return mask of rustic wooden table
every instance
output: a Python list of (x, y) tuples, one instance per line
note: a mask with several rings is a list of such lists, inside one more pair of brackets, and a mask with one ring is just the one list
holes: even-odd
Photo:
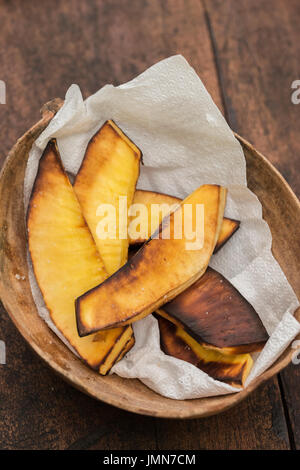
[[(54, 97), (62, 97), (71, 83), (78, 83), (86, 97), (107, 83), (119, 84), (132, 78), (160, 59), (178, 53), (182, 53), (194, 67), (232, 128), (253, 143), (281, 171), (299, 197), (300, 189), (300, 162), (299, 117), (300, 107), (291, 103), (291, 83), (299, 78), (300, 44), (299, 38), (300, 0), (89, 0), (41, 0), (0, 0), (1, 31), (0, 36), (0, 77), (7, 85), (7, 105), (0, 105), (1, 134), (0, 147), (1, 162), (18, 137), (38, 119), (40, 105)], [(29, 348), (13, 325), (2, 307), (0, 317), (0, 338), (7, 344), (7, 364), (0, 366), (0, 448), (7, 449), (289, 449), (300, 449), (300, 367), (290, 366), (277, 377), (267, 383), (236, 408), (211, 418), (186, 421), (152, 419), (127, 413), (94, 400), (73, 389), (54, 374)]]

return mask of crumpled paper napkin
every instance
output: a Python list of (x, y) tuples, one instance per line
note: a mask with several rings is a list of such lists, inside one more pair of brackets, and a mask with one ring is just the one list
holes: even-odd
[[(220, 184), (229, 188), (225, 215), (241, 221), (240, 229), (218, 253), (212, 257), (210, 265), (225, 276), (255, 308), (270, 335), (270, 339), (256, 359), (247, 384), (269, 367), (279, 356), (300, 331), (300, 323), (292, 316), (299, 303), (283, 272), (271, 253), (271, 235), (267, 224), (262, 218), (262, 209), (259, 200), (246, 186), (246, 168), (244, 155), (240, 145), (194, 70), (181, 55), (177, 55), (159, 62), (131, 81), (118, 87), (106, 85), (84, 102), (78, 85), (72, 85), (67, 92), (64, 105), (36, 141), (31, 150), (26, 172), (24, 191), (24, 199), (26, 210), (36, 175), (40, 156), (50, 137), (56, 137), (65, 168), (70, 174), (75, 175), (79, 169), (88, 141), (107, 119), (113, 119), (142, 150), (144, 162), (138, 184), (139, 188), (163, 192), (183, 198), (199, 186), (206, 183)], [(124, 377), (139, 379), (150, 388), (163, 395), (175, 399), (188, 399), (232, 393), (239, 389), (213, 379), (193, 365), (166, 355), (160, 350), (158, 325), (156, 319), (151, 315), (133, 324), (136, 344), (124, 358), (112, 368), (112, 372)], [(52, 323), (30, 266), (30, 281), (34, 299), (40, 314), (64, 342), (68, 344)]]

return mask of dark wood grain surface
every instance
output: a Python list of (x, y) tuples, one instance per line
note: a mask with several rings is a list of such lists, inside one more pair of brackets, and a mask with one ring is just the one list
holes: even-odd
[[(63, 97), (70, 83), (78, 83), (85, 97), (107, 83), (117, 84), (129, 80), (155, 62), (175, 53), (182, 53), (194, 67), (233, 129), (255, 144), (285, 176), (296, 193), (300, 194), (299, 163), (299, 106), (291, 104), (291, 82), (300, 78), (300, 45), (299, 36), (300, 4), (298, 0), (238, 0), (108, 0), (94, 1), (68, 0), (64, 2), (56, 0), (0, 0), (0, 79), (7, 83), (7, 105), (0, 105), (0, 151), (1, 161), (19, 136), (39, 118), (39, 110), (43, 103), (56, 96)], [(95, 401), (75, 390), (63, 382), (33, 354), (1, 307), (0, 320), (0, 338), (7, 344), (7, 365), (0, 365), (0, 449), (279, 449), (300, 448), (300, 366), (290, 366), (277, 378), (271, 380), (234, 409), (220, 415), (200, 420), (180, 421), (161, 420), (134, 415)]]

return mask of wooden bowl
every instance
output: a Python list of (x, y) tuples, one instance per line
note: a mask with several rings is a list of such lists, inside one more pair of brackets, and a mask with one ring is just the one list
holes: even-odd
[[(1, 268), (0, 297), (9, 315), (22, 335), (34, 350), (63, 378), (77, 388), (93, 397), (115, 406), (140, 414), (171, 418), (191, 418), (208, 416), (225, 410), (242, 400), (263, 382), (277, 373), (290, 362), (293, 351), (289, 348), (280, 357), (277, 362), (240, 393), (215, 397), (181, 401), (165, 398), (149, 389), (139, 381), (134, 379), (123, 379), (117, 376), (102, 377), (87, 367), (70, 352), (39, 316), (32, 297), (28, 277), (26, 254), (26, 238), (23, 199), (23, 184), (26, 165), (30, 149), (34, 141), (49, 123), (62, 104), (62, 100), (56, 99), (44, 106), (42, 110), (43, 118), (35, 125), (19, 140), (9, 153), (0, 176), (0, 234), (1, 240), (0, 263)], [(300, 224), (300, 203), (284, 179), (272, 165), (245, 140), (237, 136), (243, 147), (247, 163), (248, 186), (259, 198), (263, 206), (264, 216), (270, 227), (273, 237), (273, 252), (298, 296), (300, 298), (300, 275), (297, 264), (300, 250), (299, 228)], [(300, 321), (300, 308), (295, 314)]]

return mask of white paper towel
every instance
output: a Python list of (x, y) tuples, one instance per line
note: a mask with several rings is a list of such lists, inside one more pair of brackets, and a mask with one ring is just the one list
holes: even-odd
[[(197, 75), (182, 56), (173, 56), (156, 64), (133, 80), (118, 87), (107, 85), (84, 102), (78, 85), (72, 85), (67, 92), (64, 105), (37, 140), (31, 150), (25, 177), (24, 198), (26, 209), (37, 171), (39, 159), (49, 139), (56, 136), (64, 165), (68, 172), (75, 175), (79, 168), (89, 139), (107, 119), (113, 119), (142, 150), (144, 162), (138, 184), (139, 188), (159, 191), (183, 198), (199, 186), (206, 183), (220, 184), (228, 188), (226, 215), (242, 221), (240, 228), (224, 247), (213, 257), (210, 264), (227, 278), (255, 308), (271, 336), (263, 351), (258, 355), (247, 383), (270, 366), (300, 331), (300, 323), (292, 316), (299, 303), (285, 276), (271, 253), (271, 235), (267, 224), (262, 218), (262, 208), (257, 198), (246, 186), (246, 171), (245, 160), (241, 147)], [(238, 389), (214, 380), (206, 374), (190, 364), (166, 355), (160, 350), (158, 325), (153, 315), (133, 324), (136, 343), (124, 359), (113, 367), (111, 371), (123, 377), (138, 378), (148, 386), (162, 395), (176, 399), (187, 399), (231, 393)], [(63, 339), (52, 323), (30, 267), (30, 280), (35, 301), (40, 314), (54, 330)]]

